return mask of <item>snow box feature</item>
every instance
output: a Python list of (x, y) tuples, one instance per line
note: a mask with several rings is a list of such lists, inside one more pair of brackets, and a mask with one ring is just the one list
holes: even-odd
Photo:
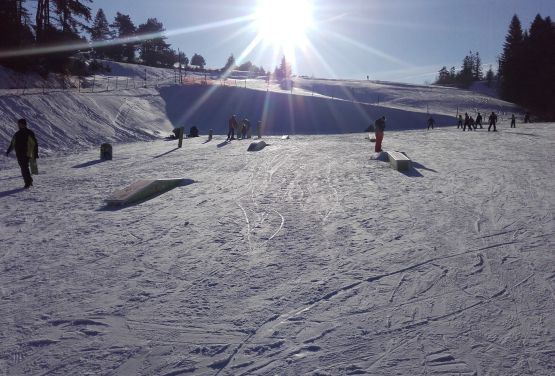
[(121, 206), (148, 199), (168, 191), (180, 185), (192, 183), (194, 181), (187, 179), (157, 179), (155, 180), (139, 180), (135, 182), (123, 189), (115, 192), (105, 200), (106, 204), (110, 206)]

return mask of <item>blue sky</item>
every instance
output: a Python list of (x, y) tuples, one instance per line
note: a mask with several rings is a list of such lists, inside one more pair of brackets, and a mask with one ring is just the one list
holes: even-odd
[[(526, 30), (537, 13), (555, 18), (555, 0), (309, 0), (313, 7), (313, 25), (305, 34), (311, 48), (296, 46), (294, 54), (294, 74), (328, 78), (365, 79), (368, 74), (372, 79), (419, 83), (433, 80), (442, 65), (459, 67), (465, 54), (470, 50), (479, 52), (484, 64), (495, 63), (501, 50), (511, 17), (516, 12)], [(259, 29), (247, 16), (255, 14), (258, 0), (93, 0), (93, 15), (102, 7), (111, 23), (117, 11), (130, 15), (136, 26), (155, 16), (173, 34), (167, 39), (173, 48), (182, 50), (190, 57), (195, 53), (203, 54), (209, 67), (222, 68), (231, 52), (238, 58), (259, 34)], [(275, 52), (270, 42), (263, 42), (244, 55), (244, 59), (272, 70), (278, 63), (283, 52)], [(285, 29), (294, 17), (287, 16), (281, 23)], [(289, 12), (296, 13), (295, 2)], [(199, 31), (193, 27), (210, 26)]]

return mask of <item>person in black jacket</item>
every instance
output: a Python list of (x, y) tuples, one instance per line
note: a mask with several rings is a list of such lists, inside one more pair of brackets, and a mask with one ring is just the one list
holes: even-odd
[(21, 119), (17, 121), (19, 130), (15, 133), (9, 146), (6, 152), (7, 157), (12, 150), (15, 149), (16, 156), (18, 161), (25, 184), (24, 188), (28, 188), (32, 186), (33, 180), (29, 168), (29, 163), (30, 159), (38, 159), (38, 144), (34, 132), (28, 129), (27, 128), (27, 123), (25, 119)]

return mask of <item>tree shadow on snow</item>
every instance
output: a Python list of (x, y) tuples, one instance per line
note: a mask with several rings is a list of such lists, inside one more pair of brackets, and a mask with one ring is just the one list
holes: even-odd
[(100, 160), (94, 160), (80, 164), (71, 167), (74, 168), (84, 168), (98, 164), (105, 162), (107, 160), (98, 159)]
[(110, 212), (119, 211), (128, 208), (136, 206), (144, 203), (164, 194), (176, 188), (183, 187), (195, 183), (195, 181), (191, 179), (182, 179), (182, 181), (174, 187), (161, 191), (157, 192), (154, 194), (148, 196), (143, 199), (131, 202), (127, 204), (121, 205), (105, 205), (102, 207), (95, 210), (97, 211), (112, 211)]
[(23, 188), (16, 188), (18, 189), (7, 190), (9, 191), (0, 192), (0, 198), (6, 197), (22, 191), (25, 189)]

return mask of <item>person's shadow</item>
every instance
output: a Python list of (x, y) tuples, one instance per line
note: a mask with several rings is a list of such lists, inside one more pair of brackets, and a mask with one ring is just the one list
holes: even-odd
[(0, 192), (0, 198), (6, 197), (17, 193), (26, 190), (23, 188), (16, 188), (18, 189), (7, 190), (9, 191)]

